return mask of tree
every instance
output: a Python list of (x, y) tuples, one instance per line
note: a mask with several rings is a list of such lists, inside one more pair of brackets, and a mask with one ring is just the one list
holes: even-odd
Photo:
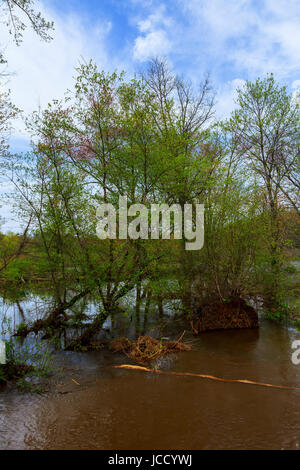
[[(158, 262), (157, 250), (145, 252), (143, 240), (99, 240), (96, 236), (96, 207), (99, 202), (117, 204), (119, 194), (127, 193), (130, 202), (145, 200), (145, 196), (149, 190), (151, 170), (151, 142), (151, 116), (146, 112), (143, 88), (138, 81), (124, 82), (123, 75), (100, 73), (93, 63), (81, 65), (70, 107), (68, 97), (64, 103), (54, 102), (43, 113), (35, 113), (28, 123), (37, 143), (26, 158), (20, 156), (8, 162), (13, 182), (20, 196), (20, 208), (24, 214), (32, 213), (33, 221), (32, 225), (40, 241), (60, 309), (55, 311), (59, 314), (69, 302), (65, 297), (65, 289), (76, 291), (75, 300), (80, 293), (91, 292), (99, 302), (99, 314), (85, 330), (81, 337), (70, 346), (86, 344), (102, 326), (104, 321), (118, 312), (118, 302), (137, 285), (141, 286), (142, 280), (148, 276), (154, 262)], [(149, 142), (146, 146), (149, 152), (145, 154), (144, 150), (146, 134)]]
[(300, 121), (299, 106), (287, 91), (286, 86), (282, 87), (274, 81), (273, 74), (264, 79), (258, 79), (253, 83), (248, 81), (243, 88), (239, 89), (237, 101), (238, 107), (227, 124), (227, 128), (231, 131), (236, 155), (247, 167), (249, 173), (261, 183), (266, 207), (269, 217), (269, 244), (270, 258), (269, 301), (276, 304), (280, 296), (279, 290), (281, 266), (281, 258), (283, 242), (281, 226), (281, 212), (284, 201), (292, 202), (295, 207), (296, 203), (289, 194), (291, 186), (295, 184), (297, 178), (296, 174), (299, 169), (299, 125)]
[(9, 147), (7, 140), (11, 129), (11, 120), (18, 115), (20, 111), (18, 109), (10, 100), (10, 96), (9, 92), (5, 92), (0, 89), (0, 176), (2, 173), (3, 161), (7, 155)]
[[(289, 203), (282, 189), (289, 192), (297, 174), (298, 112), (285, 93), (271, 78), (251, 84), (239, 93), (239, 107), (226, 124), (212, 125), (213, 96), (207, 79), (203, 82), (198, 93), (185, 81), (175, 76), (164, 62), (154, 60), (142, 78), (127, 79), (124, 73), (105, 73), (92, 62), (80, 64), (74, 87), (62, 101), (55, 100), (44, 110), (34, 114), (27, 122), (33, 137), (32, 149), (28, 154), (7, 158), (7, 169), (19, 195), (18, 206), (22, 216), (31, 216), (35, 243), (44, 277), (49, 278), (54, 289), (56, 307), (43, 325), (67, 325), (75, 319), (64, 312), (92, 294), (97, 307), (97, 314), (85, 320), (80, 336), (69, 344), (70, 349), (88, 345), (110, 317), (112, 328), (119, 315), (127, 315), (122, 304), (127, 294), (136, 294), (135, 315), (138, 326), (144, 302), (144, 329), (151, 302), (156, 302), (161, 318), (163, 314), (162, 300), (180, 298), (183, 312), (190, 313), (204, 302), (227, 299), (233, 297), (253, 298), (266, 294), (274, 303), (279, 301), (279, 285), (282, 267), (283, 230), (282, 213)], [(99, 203), (110, 204), (117, 210), (120, 195), (127, 196), (128, 204), (143, 204), (149, 208), (152, 203), (180, 204), (182, 210), (186, 204), (205, 203), (205, 248), (197, 252), (185, 251), (185, 240), (171, 240), (120, 239), (99, 239), (96, 235), (96, 209)]]
[[(215, 171), (219, 163), (219, 153), (211, 138), (211, 122), (214, 112), (214, 94), (207, 76), (197, 90), (186, 80), (175, 75), (170, 69), (166, 61), (159, 59), (153, 59), (149, 64), (144, 76), (147, 87), (153, 95), (151, 111), (155, 124), (156, 138), (158, 145), (163, 172), (156, 185), (159, 196), (163, 202), (179, 204), (184, 211), (184, 204), (203, 203), (207, 189), (214, 184)], [(195, 275), (194, 253), (186, 252), (184, 247), (185, 241), (183, 238), (177, 276), (182, 294), (183, 309), (188, 313), (191, 309), (191, 292), (192, 280)]]
[[(4, 17), (4, 21), (9, 30), (9, 32), (13, 37), (16, 44), (20, 45), (23, 39), (23, 35), (28, 23), (40, 38), (45, 41), (53, 39), (49, 33), (54, 28), (54, 24), (44, 19), (41, 13), (36, 11), (34, 7), (35, 1), (33, 0), (0, 0), (0, 9)], [(2, 54), (0, 54), (0, 60), (2, 63), (6, 62)]]
[[(23, 33), (26, 28), (26, 19), (39, 37), (48, 42), (51, 38), (49, 31), (53, 29), (53, 23), (45, 20), (42, 16), (40, 12), (36, 12), (33, 0), (0, 0), (0, 11), (3, 16), (3, 21), (9, 29), (9, 33), (12, 34), (16, 45), (20, 45), (23, 39)], [(0, 166), (3, 167), (3, 163), (8, 155), (9, 146), (7, 142), (7, 138), (11, 129), (11, 120), (21, 112), (10, 100), (10, 91), (6, 92), (2, 90), (2, 84), (0, 84)], [(27, 226), (23, 236), (24, 240), (19, 246), (15, 253), (11, 255), (10, 260), (16, 258), (21, 252), (26, 240), (26, 236), (29, 226)], [(7, 62), (0, 50), (0, 65)], [(7, 265), (7, 260), (3, 256), (3, 263), (1, 269), (5, 269)], [(31, 214), (28, 219), (31, 221)]]
[(11, 129), (11, 120), (16, 117), (19, 112), (18, 108), (10, 102), (9, 92), (5, 92), (0, 89), (0, 158), (6, 155), (8, 149), (7, 138)]

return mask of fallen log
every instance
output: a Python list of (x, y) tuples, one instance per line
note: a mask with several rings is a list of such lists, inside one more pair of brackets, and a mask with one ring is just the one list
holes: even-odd
[(180, 372), (168, 371), (157, 369), (152, 369), (140, 366), (124, 364), (120, 365), (111, 366), (108, 368), (121, 369), (136, 370), (140, 371), (166, 375), (183, 376), (197, 377), (205, 379), (227, 383), (237, 383), (253, 385), (272, 388), (278, 389), (291, 390), (295, 390), (300, 391), (300, 387), (280, 385), (258, 382), (252, 380), (244, 379), (227, 379), (210, 375), (204, 374), (200, 374), (185, 372)]

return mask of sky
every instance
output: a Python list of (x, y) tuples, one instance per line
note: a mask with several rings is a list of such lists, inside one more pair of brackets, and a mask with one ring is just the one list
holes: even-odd
[[(76, 67), (82, 59), (94, 59), (100, 68), (107, 71), (126, 70), (129, 76), (142, 70), (149, 58), (156, 56), (165, 56), (175, 72), (190, 79), (196, 86), (209, 72), (216, 95), (216, 117), (221, 118), (227, 117), (234, 107), (236, 88), (242, 86), (245, 80), (252, 80), (272, 72), (277, 80), (286, 85), (294, 92), (300, 88), (300, 0), (294, 0), (73, 0), (42, 0), (36, 4), (46, 19), (54, 21), (53, 41), (47, 43), (40, 41), (32, 30), (26, 30), (23, 43), (19, 47), (14, 44), (4, 25), (0, 23), (0, 45), (8, 61), (8, 71), (12, 73), (4, 86), (11, 89), (12, 100), (26, 115), (55, 98), (61, 98), (67, 89), (72, 87)], [(22, 151), (28, 149), (29, 137), (21, 122), (16, 121), (11, 137), (11, 146), (14, 151)], [(6, 230), (16, 228), (15, 224), (2, 207), (2, 212), (8, 219)]]

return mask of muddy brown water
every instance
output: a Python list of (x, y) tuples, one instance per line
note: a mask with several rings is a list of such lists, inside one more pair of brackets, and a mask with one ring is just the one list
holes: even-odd
[[(92, 353), (68, 353), (64, 358), (67, 370), (61, 382), (57, 384), (51, 392), (42, 396), (6, 390), (0, 393), (0, 449), (295, 449), (300, 448), (300, 392), (264, 388), (251, 385), (222, 383), (190, 377), (159, 375), (137, 371), (120, 370), (105, 368), (111, 364), (129, 362), (120, 356), (112, 356), (107, 352)], [(256, 381), (300, 387), (300, 367), (291, 362), (292, 341), (300, 338), (300, 333), (280, 327), (268, 322), (262, 322), (259, 331), (246, 330), (242, 331), (213, 332), (202, 334), (194, 343), (192, 351), (179, 354), (176, 360), (162, 362), (164, 370), (210, 374), (227, 378), (248, 378)]]

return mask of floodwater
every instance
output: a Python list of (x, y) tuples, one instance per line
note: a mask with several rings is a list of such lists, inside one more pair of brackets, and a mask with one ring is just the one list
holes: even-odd
[[(89, 353), (61, 353), (65, 364), (65, 375), (46, 395), (26, 394), (10, 390), (0, 392), (0, 449), (295, 449), (300, 448), (300, 391), (272, 389), (243, 384), (222, 383), (194, 377), (174, 376), (108, 368), (114, 363), (127, 363), (126, 358), (112, 355), (106, 351)], [(300, 387), (300, 365), (294, 365), (291, 360), (293, 339), (300, 339), (300, 333), (262, 320), (259, 331), (247, 330), (204, 333), (193, 341), (193, 351), (180, 353), (175, 359), (163, 362), (162, 367), (166, 370), (207, 374), (233, 379), (250, 379), (255, 381)]]

